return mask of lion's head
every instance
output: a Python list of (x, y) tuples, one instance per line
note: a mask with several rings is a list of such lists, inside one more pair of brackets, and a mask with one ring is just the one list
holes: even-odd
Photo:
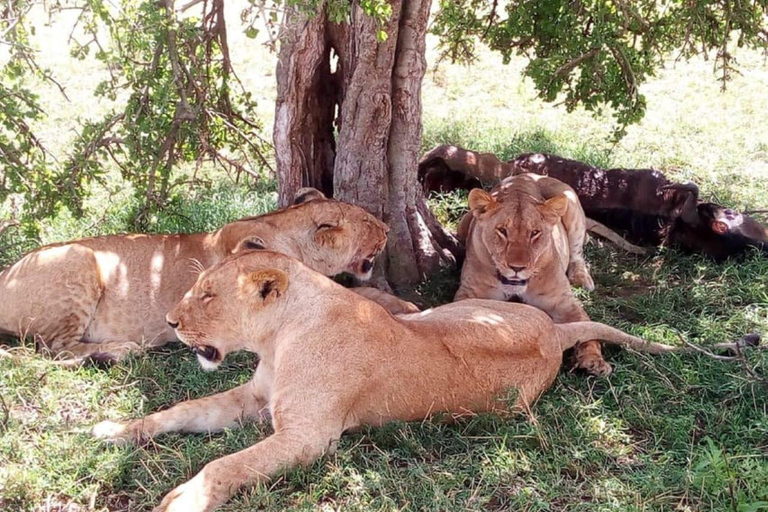
[[(289, 310), (293, 293), (301, 294), (304, 287), (299, 284), (300, 278), (295, 275), (306, 269), (298, 261), (283, 254), (264, 250), (253, 251), (243, 250), (221, 261), (199, 275), (196, 283), (166, 316), (167, 322), (176, 332), (180, 340), (192, 348), (204, 370), (215, 370), (229, 353), (246, 349), (243, 339), (249, 338), (269, 339), (282, 324), (283, 312)], [(304, 277), (329, 283), (327, 279), (309, 270)]]
[(283, 253), (298, 259), (311, 268), (327, 276), (348, 272), (365, 281), (371, 277), (375, 257), (382, 251), (386, 243), (388, 226), (358, 206), (326, 198), (321, 192), (310, 188), (304, 188), (297, 193), (294, 204), (287, 208), (261, 216), (243, 219), (225, 226), (221, 231), (226, 254), (252, 249), (267, 249)]
[(517, 193), (506, 195), (500, 200), (481, 189), (473, 189), (469, 196), (469, 208), (474, 218), (470, 242), (477, 248), (483, 248), (492, 261), (499, 280), (506, 285), (525, 287), (528, 281), (554, 252), (552, 231), (567, 209), (568, 199), (564, 196), (558, 196), (542, 202), (529, 194)]

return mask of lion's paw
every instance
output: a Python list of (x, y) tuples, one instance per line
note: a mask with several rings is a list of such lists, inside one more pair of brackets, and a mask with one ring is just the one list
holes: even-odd
[(119, 444), (134, 442), (138, 440), (138, 436), (135, 428), (132, 428), (132, 423), (122, 423), (106, 420), (95, 425), (92, 430), (92, 435), (96, 438)]
[(589, 355), (581, 358), (577, 361), (577, 367), (582, 369), (592, 375), (599, 377), (607, 377), (613, 372), (612, 367), (601, 357), (597, 355)]
[(592, 291), (596, 288), (594, 282), (583, 260), (578, 262), (575, 262), (569, 265), (567, 272), (568, 279), (572, 285), (579, 286), (588, 291)]
[(175, 488), (167, 494), (153, 512), (208, 512), (214, 510), (219, 504), (218, 500), (211, 499), (205, 491), (206, 487), (205, 482), (198, 481), (200, 478), (200, 474), (191, 480)]

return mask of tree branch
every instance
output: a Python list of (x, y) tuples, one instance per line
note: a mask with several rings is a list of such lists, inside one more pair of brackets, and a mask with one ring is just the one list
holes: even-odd
[(18, 221), (14, 219), (8, 219), (0, 221), (0, 235), (1, 235), (8, 229), (19, 225)]
[(718, 355), (685, 340), (678, 330), (676, 335), (689, 351), (697, 352), (713, 359), (720, 361), (730, 361), (739, 362), (745, 370), (747, 374), (755, 380), (764, 384), (768, 385), (768, 378), (759, 374), (750, 365), (743, 352), (743, 348), (749, 348), (755, 350), (766, 350), (768, 347), (759, 345), (761, 337), (757, 334), (747, 334), (737, 341), (732, 343), (718, 343), (712, 347), (717, 350), (728, 350), (736, 356), (730, 356)]
[(619, 65), (627, 87), (627, 93), (636, 101), (638, 90), (635, 75), (629, 62), (623, 52), (619, 47), (609, 46), (611, 52)]
[(599, 52), (601, 48), (593, 48), (583, 53), (577, 57), (572, 59), (561, 66), (555, 71), (554, 76), (559, 77), (566, 75), (569, 73), (583, 62), (587, 60), (596, 56)]
[(625, 16), (627, 16), (634, 20), (646, 31), (650, 29), (650, 23), (645, 19), (629, 4), (623, 0), (614, 0), (614, 2), (621, 9)]

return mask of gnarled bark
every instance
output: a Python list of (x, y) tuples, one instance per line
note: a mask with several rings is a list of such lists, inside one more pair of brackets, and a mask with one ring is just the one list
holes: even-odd
[[(386, 41), (378, 41), (376, 35), (380, 27), (355, 4), (348, 25), (336, 25), (327, 21), (304, 21), (303, 30), (325, 30), (324, 47), (318, 35), (297, 34), (280, 52), (281, 66), (289, 66), (298, 60), (297, 53), (303, 47), (291, 41), (315, 40), (316, 55), (325, 67), (332, 52), (338, 56), (335, 78), (338, 134), (333, 169), (333, 197), (360, 205), (390, 225), (389, 245), (379, 268), (384, 269), (390, 282), (396, 286), (413, 284), (445, 263), (452, 264), (460, 253), (460, 245), (453, 236), (445, 231), (429, 210), (417, 179), (417, 167), (421, 138), (421, 85), (425, 70), (425, 38), (431, 0), (391, 0), (392, 15), (384, 28), (388, 36)], [(281, 105), (279, 101), (275, 132), (275, 150), (294, 153), (278, 156), (278, 172), (282, 202), (290, 190), (312, 184), (306, 178), (311, 174), (296, 168), (307, 163), (299, 158), (314, 138), (289, 138), (288, 133), (305, 133), (296, 117), (281, 116)], [(277, 89), (283, 105), (300, 103), (294, 98), (299, 94), (320, 94), (317, 88), (295, 86), (303, 76), (299, 71), (279, 77)], [(328, 126), (333, 126), (333, 120), (324, 119)]]
[(315, 187), (330, 196), (333, 189), (333, 170), (335, 150), (333, 127), (338, 91), (337, 76), (331, 73), (330, 62), (331, 48), (326, 39), (327, 20), (324, 11), (310, 19), (294, 15), (289, 15), (281, 35), (281, 45), (277, 69), (277, 93), (274, 138), (279, 184), (279, 205), (284, 206), (289, 205), (298, 189), (304, 186)]

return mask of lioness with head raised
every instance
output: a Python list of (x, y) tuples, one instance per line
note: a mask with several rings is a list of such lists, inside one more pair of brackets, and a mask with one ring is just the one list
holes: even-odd
[[(207, 270), (166, 318), (183, 342), (191, 347), (204, 367), (213, 370), (232, 352), (243, 350), (258, 353), (260, 361), (252, 381), (221, 394), (182, 403), (164, 411), (128, 423), (102, 422), (94, 427), (94, 435), (117, 441), (136, 441), (172, 431), (211, 432), (238, 425), (242, 420), (272, 420), (274, 434), (246, 450), (209, 462), (197, 476), (170, 492), (155, 510), (159, 512), (199, 512), (213, 510), (228, 500), (242, 486), (265, 481), (280, 471), (310, 463), (335, 447), (342, 432), (363, 425), (381, 425), (392, 420), (421, 420), (435, 414), (465, 415), (483, 411), (507, 411), (527, 407), (552, 383), (559, 370), (563, 351), (583, 339), (600, 338), (654, 352), (663, 352), (671, 347), (649, 344), (602, 324), (587, 322), (557, 325), (542, 311), (525, 305), (483, 300), (467, 300), (414, 314), (393, 316), (381, 306), (342, 287), (291, 258), (263, 250), (238, 253)], [(509, 397), (510, 387), (516, 392), (514, 402)]]
[[(520, 174), (506, 179), (489, 194), (481, 189), (473, 189), (469, 196), (470, 211), (462, 221), (460, 236), (464, 238), (466, 247), (466, 259), (462, 270), (460, 287), (455, 296), (455, 300), (478, 298), (521, 302), (540, 308), (551, 316), (556, 323), (572, 322), (589, 320), (588, 316), (573, 294), (569, 281), (580, 284), (588, 289), (593, 289), (594, 285), (585, 265), (582, 252), (586, 229), (584, 213), (573, 190), (558, 180), (531, 174)], [(608, 375), (612, 368), (602, 358), (600, 344), (596, 341), (586, 341), (575, 348), (577, 365), (592, 374)]]
[(212, 233), (164, 235), (117, 235), (92, 238), (40, 247), (0, 273), (0, 333), (35, 337), (52, 351), (78, 358), (95, 355), (113, 360), (142, 347), (157, 346), (178, 339), (165, 320), (165, 315), (194, 283), (199, 272), (242, 248), (266, 248), (293, 256), (320, 272), (328, 276), (347, 271), (365, 280), (371, 275), (374, 258), (385, 246), (388, 227), (360, 207), (328, 199), (315, 189), (302, 189), (295, 200), (299, 204), (274, 212), (233, 222)]

